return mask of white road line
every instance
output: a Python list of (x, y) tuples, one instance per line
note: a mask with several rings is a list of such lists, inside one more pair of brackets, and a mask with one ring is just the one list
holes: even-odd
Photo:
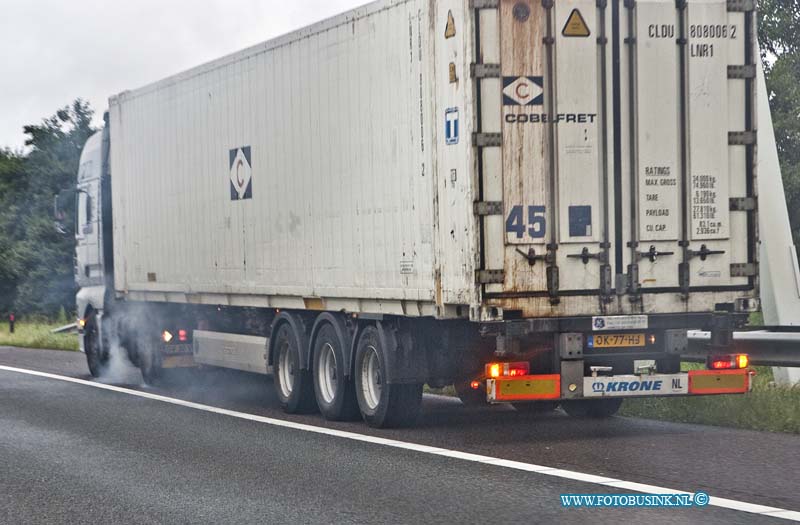
[[(689, 492), (567, 470), (435, 447), (305, 424), (239, 412), (111, 385), (53, 374), (0, 365), (0, 370), (62, 381), (130, 395), (194, 409), (286, 428), (374, 444), (456, 459), (524, 471), (635, 492), (648, 493), (656, 493), (693, 494)], [(800, 512), (779, 508), (712, 496), (709, 505), (727, 509), (800, 522)]]

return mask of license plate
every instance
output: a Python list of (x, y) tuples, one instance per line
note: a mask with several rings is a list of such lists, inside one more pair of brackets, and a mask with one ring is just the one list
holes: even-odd
[(175, 368), (194, 367), (196, 364), (194, 360), (194, 356), (191, 354), (178, 354), (180, 355), (175, 355), (163, 356), (161, 364), (162, 368)]
[(645, 346), (645, 334), (605, 334), (601, 335), (594, 335), (589, 338), (589, 347), (596, 348), (608, 348), (631, 347), (640, 347)]

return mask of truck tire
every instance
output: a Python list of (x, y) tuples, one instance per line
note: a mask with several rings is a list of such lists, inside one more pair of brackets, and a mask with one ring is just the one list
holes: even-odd
[(359, 408), (352, 379), (347, 377), (348, 367), (344, 350), (345, 343), (339, 336), (333, 326), (329, 323), (325, 323), (319, 330), (315, 339), (313, 351), (313, 365), (314, 387), (317, 404), (323, 416), (328, 420), (341, 421), (353, 420), (359, 418)]
[(355, 384), (358, 403), (363, 419), (371, 426), (377, 428), (386, 428), (410, 426), (416, 421), (421, 407), (422, 391), (423, 387), (422, 383), (398, 384), (385, 382), (387, 357), (385, 348), (378, 331), (374, 326), (367, 326), (359, 336), (355, 359)]
[(152, 348), (147, 347), (143, 349), (137, 344), (137, 357), (141, 374), (146, 385), (153, 386), (164, 386), (166, 382), (165, 379), (165, 371), (162, 367), (158, 357), (155, 353)]
[(623, 401), (623, 398), (607, 398), (609, 399), (586, 400), (566, 400), (561, 402), (561, 406), (567, 414), (573, 417), (604, 418), (610, 417), (617, 413)]
[(84, 336), (84, 348), (88, 367), (91, 375), (96, 378), (102, 375), (108, 363), (109, 357), (107, 349), (103, 349), (102, 341), (97, 329), (95, 318), (94, 317), (86, 324)]
[(536, 414), (544, 414), (554, 412), (558, 407), (560, 402), (554, 401), (533, 401), (535, 402), (519, 403), (512, 403), (513, 408), (518, 412)]
[(274, 383), (277, 396), (284, 411), (288, 413), (307, 413), (314, 412), (317, 408), (311, 371), (301, 369), (300, 343), (298, 338), (290, 324), (284, 321), (278, 328), (275, 334)]

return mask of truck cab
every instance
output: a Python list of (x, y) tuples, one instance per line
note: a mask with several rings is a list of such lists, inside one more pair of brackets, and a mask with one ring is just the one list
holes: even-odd
[(110, 183), (107, 170), (108, 138), (105, 129), (97, 132), (88, 139), (81, 154), (75, 193), (75, 243), (74, 272), (77, 288), (76, 305), (80, 328), (84, 336), (80, 338), (81, 351), (86, 351), (87, 335), (99, 335), (102, 317), (105, 308), (108, 280), (112, 261), (110, 220), (111, 222), (110, 201), (104, 198)]

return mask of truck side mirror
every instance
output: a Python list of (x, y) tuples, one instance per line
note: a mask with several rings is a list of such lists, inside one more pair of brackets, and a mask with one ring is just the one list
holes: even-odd
[(75, 187), (62, 190), (54, 196), (53, 210), (54, 222), (54, 226), (57, 232), (63, 235), (68, 235), (71, 231), (66, 221), (68, 216), (73, 215), (73, 220), (72, 231), (74, 231), (74, 204), (76, 192)]

